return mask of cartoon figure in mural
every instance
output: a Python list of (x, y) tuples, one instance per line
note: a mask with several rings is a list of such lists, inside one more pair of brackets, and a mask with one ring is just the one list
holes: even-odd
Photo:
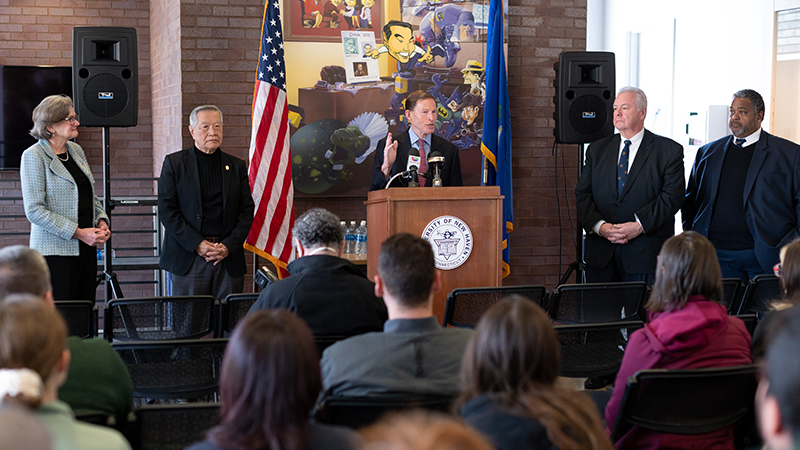
[(301, 2), (302, 20), (303, 26), (306, 28), (318, 28), (322, 22), (323, 18), (322, 14), (320, 10), (321, 6), (320, 4), (322, 0), (298, 0)]
[(387, 53), (397, 61), (397, 72), (392, 73), (395, 79), (395, 92), (391, 101), (391, 109), (402, 109), (402, 102), (408, 94), (414, 90), (413, 81), (416, 74), (416, 61), (433, 62), (433, 57), (430, 46), (425, 49), (416, 45), (411, 24), (406, 22), (391, 20), (383, 28), (384, 44), (368, 53), (366, 55), (376, 60), (382, 53)]
[(449, 138), (451, 142), (461, 149), (465, 149), (477, 146), (482, 138), (482, 124), (477, 121), (483, 101), (483, 99), (479, 96), (468, 93), (463, 98), (459, 106), (461, 115), (459, 120), (453, 123), (454, 127)]
[(475, 60), (470, 60), (462, 71), (464, 83), (470, 85), (470, 94), (479, 96), (485, 101), (485, 71), (482, 64)]
[(292, 156), (292, 170), (294, 187), (298, 191), (309, 194), (320, 194), (338, 183), (351, 179), (351, 174), (346, 167), (351, 164), (361, 164), (368, 156), (374, 152), (378, 141), (387, 135), (388, 129), (387, 121), (379, 113), (367, 112), (356, 117), (348, 123), (335, 119), (325, 119), (308, 124), (296, 131), (290, 140)]
[(322, 9), (322, 19), (321, 23), (323, 27), (336, 28), (341, 28), (341, 24), (344, 18), (342, 12), (339, 8), (343, 0), (328, 0), (324, 5)]
[(362, 0), (363, 6), (359, 15), (359, 21), (360, 29), (372, 29), (372, 22), (371, 7), (375, 5), (375, 0)]
[(344, 19), (348, 26), (348, 29), (358, 28), (358, 17), (359, 15), (357, 7), (358, 0), (344, 0), (346, 6), (344, 10)]
[[(432, 76), (432, 82), (435, 84), (427, 90), (434, 98), (436, 102), (437, 112), (437, 118), (435, 124), (435, 128), (437, 132), (441, 131), (444, 125), (461, 118), (460, 105), (463, 96), (456, 87), (449, 98), (444, 96), (441, 92), (441, 88), (446, 80), (442, 80), (441, 75), (437, 73)], [(436, 134), (449, 140), (449, 138), (446, 134), (438, 133)], [(445, 127), (448, 128), (456, 128), (454, 127)]]
[(419, 25), (419, 31), (422, 43), (430, 46), (434, 57), (444, 58), (445, 67), (452, 67), (457, 61), (458, 53), (461, 49), (459, 42), (470, 40), (475, 32), (474, 15), (470, 12), (455, 4), (434, 5), (430, 4), (418, 8), (417, 15), (421, 15), (428, 11)]

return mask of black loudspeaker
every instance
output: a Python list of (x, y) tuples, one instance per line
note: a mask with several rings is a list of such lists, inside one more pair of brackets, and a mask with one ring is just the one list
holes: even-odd
[(554, 86), (557, 92), (553, 99), (555, 106), (554, 118), (556, 123), (554, 132), (557, 142), (569, 144), (591, 142), (614, 133), (613, 118), (613, 104), (615, 97), (615, 54), (610, 52), (561, 52), (558, 62), (554, 64), (555, 73)]
[(99, 127), (127, 127), (136, 126), (138, 122), (138, 77), (137, 36), (135, 28), (111, 27), (74, 27), (73, 32), (73, 100), (75, 109), (82, 126)]

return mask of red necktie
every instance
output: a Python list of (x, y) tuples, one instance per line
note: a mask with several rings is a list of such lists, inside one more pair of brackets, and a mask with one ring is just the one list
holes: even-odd
[[(420, 162), (419, 173), (427, 173), (427, 161), (425, 147), (424, 148), (425, 141), (422, 139), (418, 139), (419, 147), (420, 158)], [(420, 186), (423, 187), (426, 185), (426, 179), (423, 175), (418, 175), (418, 181)]]

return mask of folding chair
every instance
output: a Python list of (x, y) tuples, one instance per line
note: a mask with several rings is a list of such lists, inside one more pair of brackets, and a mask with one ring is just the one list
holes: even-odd
[(219, 310), (219, 331), (218, 336), (223, 337), (231, 333), (236, 325), (249, 311), (251, 307), (256, 301), (259, 295), (258, 293), (245, 293), (241, 294), (230, 294), (222, 301)]
[(646, 282), (620, 282), (618, 283), (593, 283), (562, 285), (557, 287), (553, 292), (551, 304), (548, 312), (553, 321), (562, 324), (576, 324), (603, 323), (632, 320), (637, 321), (645, 321), (644, 306), (647, 290)]
[(758, 323), (758, 316), (755, 314), (741, 314), (733, 316), (740, 319), (744, 322), (745, 326), (752, 337), (754, 333), (756, 327)]
[(740, 305), (745, 289), (744, 284), (737, 278), (725, 278), (722, 280), (723, 288), (723, 303), (726, 307), (728, 311), (728, 314), (736, 314)]
[(71, 300), (69, 301), (54, 301), (56, 308), (61, 314), (67, 325), (68, 331), (70, 336), (76, 336), (82, 338), (92, 338), (97, 337), (98, 331), (98, 308), (92, 301), (80, 300)]
[(782, 291), (779, 278), (771, 274), (759, 275), (749, 281), (744, 293), (741, 304), (736, 314), (743, 314), (754, 313), (763, 314), (769, 311), (768, 304), (771, 301), (780, 299), (782, 296)]
[(203, 440), (206, 431), (219, 423), (219, 403), (191, 403), (187, 404), (149, 405), (138, 408), (135, 412), (135, 420), (129, 424), (127, 436), (134, 450), (181, 450), (196, 442)]
[(114, 299), (107, 302), (104, 311), (104, 334), (109, 343), (114, 340), (127, 341), (183, 339), (192, 339), (214, 335), (217, 301), (211, 296), (176, 296), (168, 297)]
[(191, 340), (120, 342), (111, 344), (125, 362), (132, 379), (135, 397), (142, 399), (196, 399), (201, 397), (212, 396), (218, 393), (219, 377), (223, 355), (228, 339), (195, 339)]
[(348, 338), (350, 336), (336, 335), (315, 335), (314, 339), (321, 357), (325, 349), (330, 346), (341, 340)]
[(618, 322), (594, 324), (556, 325), (555, 327), (561, 346), (561, 366), (560, 375), (564, 377), (601, 377), (613, 375), (619, 370), (626, 345), (630, 336), (634, 331), (643, 327), (643, 321), (623, 321)]
[(746, 365), (733, 367), (673, 370), (661, 369), (641, 370), (628, 379), (620, 408), (612, 429), (611, 440), (615, 442), (633, 425), (664, 433), (693, 435), (712, 432), (734, 424), (743, 418), (752, 410), (757, 382), (756, 377), (757, 365)]
[(458, 288), (451, 291), (447, 297), (444, 316), (443, 326), (453, 326), (463, 328), (474, 328), (480, 318), (486, 310), (506, 295), (516, 294), (528, 298), (543, 308), (549, 291), (544, 286), (534, 285), (520, 286), (481, 287), (477, 288)]
[(420, 408), (428, 410), (449, 413), (454, 400), (453, 396), (425, 395), (410, 395), (372, 396), (367, 397), (333, 396), (325, 398), (317, 410), (315, 416), (317, 421), (330, 424), (345, 426), (356, 429), (373, 424), (386, 413)]

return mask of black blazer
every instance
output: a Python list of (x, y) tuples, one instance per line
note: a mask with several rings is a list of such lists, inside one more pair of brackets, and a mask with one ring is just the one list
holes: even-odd
[[(178, 275), (185, 275), (189, 270), (195, 255), (195, 250), (204, 237), (200, 232), (202, 217), (201, 187), (198, 173), (197, 158), (192, 147), (167, 155), (164, 161), (158, 185), (158, 208), (160, 220), (166, 231), (160, 258), (160, 268)], [(254, 215), (254, 205), (251, 195), (246, 165), (244, 161), (217, 149), (221, 152), (223, 173), (223, 233), (221, 241), (231, 253), (221, 263), (232, 277), (243, 276), (247, 270), (242, 246), (250, 230)]]
[[(442, 175), (443, 186), (463, 186), (458, 148), (450, 142), (436, 135), (431, 135), (431, 148), (427, 152), (439, 151), (445, 159)], [(405, 131), (395, 138), (398, 143), (396, 159), (392, 167), (389, 178), (406, 170), (408, 155), (412, 147), (409, 132)], [(387, 181), (380, 170), (384, 160), (384, 148), (386, 144), (386, 137), (378, 142), (375, 152), (372, 180), (369, 191), (386, 188)], [(393, 186), (407, 186), (408, 181), (400, 177), (393, 182)], [(432, 185), (429, 179), (427, 186)]]
[[(746, 223), (753, 236), (756, 257), (765, 272), (770, 273), (774, 264), (778, 263), (780, 248), (800, 236), (800, 145), (772, 135), (763, 130), (754, 151), (746, 177), (743, 198)], [(682, 215), (684, 230), (694, 230), (707, 237), (717, 196), (722, 167), (726, 153), (732, 144), (735, 137), (727, 136), (700, 148), (696, 157), (689, 180)]]
[[(605, 267), (610, 261), (617, 246), (622, 253), (623, 271), (634, 274), (646, 274), (655, 272), (657, 256), (664, 241), (674, 235), (674, 216), (683, 204), (685, 182), (682, 146), (673, 140), (645, 131), (643, 139), (628, 174), (625, 187), (617, 199), (616, 169), (619, 155), (620, 134), (598, 140), (589, 146), (584, 167), (575, 190), (580, 223), (587, 232), (585, 258), (587, 264), (597, 267)], [(639, 218), (645, 232), (626, 244), (614, 244), (591, 230), (600, 219), (610, 223), (620, 223), (636, 221), (634, 215)]]

